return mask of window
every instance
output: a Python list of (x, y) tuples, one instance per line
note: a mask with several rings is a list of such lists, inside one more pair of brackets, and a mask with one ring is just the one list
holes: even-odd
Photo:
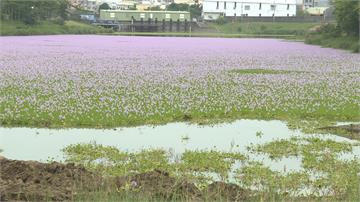
[(145, 18), (145, 13), (141, 13), (140, 16), (140, 18)]
[(217, 4), (216, 9), (219, 9), (219, 1), (217, 1)]
[(179, 18), (182, 19), (184, 19), (184, 14), (180, 14)]
[(271, 10), (274, 11), (276, 7), (276, 5), (271, 5)]
[(259, 9), (260, 11), (262, 7), (262, 3), (260, 3), (259, 5)]
[(287, 4), (287, 10), (289, 10), (290, 6), (291, 5)]
[(110, 13), (110, 17), (113, 18), (115, 17), (115, 13)]
[(250, 10), (250, 5), (245, 5), (245, 10)]
[(238, 2), (234, 2), (234, 9), (236, 9), (237, 3)]
[(224, 9), (226, 9), (226, 2), (224, 2)]
[(170, 18), (171, 18), (170, 14), (165, 14), (165, 18), (169, 19)]

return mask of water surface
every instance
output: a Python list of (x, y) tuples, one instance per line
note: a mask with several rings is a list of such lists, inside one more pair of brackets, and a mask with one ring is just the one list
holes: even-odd
[[(0, 154), (11, 159), (45, 161), (50, 158), (59, 161), (65, 160), (61, 149), (71, 144), (95, 142), (103, 145), (116, 147), (122, 150), (133, 151), (150, 148), (162, 148), (168, 150), (172, 150), (174, 153), (179, 154), (186, 150), (207, 150), (214, 149), (224, 151), (232, 151), (247, 152), (246, 147), (252, 144), (262, 144), (276, 139), (285, 138), (289, 138), (295, 136), (309, 136), (297, 130), (290, 130), (284, 122), (274, 120), (270, 121), (254, 120), (240, 120), (230, 123), (222, 124), (211, 126), (202, 126), (184, 123), (173, 123), (157, 126), (145, 126), (124, 128), (108, 129), (64, 129), (10, 128), (0, 128), (0, 148), (4, 151)], [(300, 167), (301, 159), (293, 158), (285, 158), (278, 162), (274, 163), (264, 155), (255, 155), (251, 158), (262, 161), (277, 170), (290, 169), (296, 169)], [(325, 137), (341, 141), (353, 141), (346, 138), (340, 137), (333, 135), (325, 135)], [(360, 155), (360, 149), (355, 147), (354, 154)]]

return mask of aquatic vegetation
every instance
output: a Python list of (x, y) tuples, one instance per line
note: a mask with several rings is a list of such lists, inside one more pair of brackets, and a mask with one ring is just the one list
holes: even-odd
[(256, 136), (260, 138), (264, 135), (263, 132), (259, 131), (257, 131), (256, 134)]
[[(215, 151), (186, 151), (179, 156), (170, 151), (166, 151), (161, 149), (152, 149), (133, 152), (125, 152), (113, 147), (104, 146), (94, 143), (87, 144), (79, 144), (71, 145), (63, 149), (63, 151), (66, 157), (66, 162), (71, 162), (83, 165), (92, 170), (108, 175), (122, 176), (133, 173), (140, 173), (150, 171), (157, 169), (163, 170), (174, 173), (178, 176), (186, 177), (192, 179), (198, 183), (203, 183), (206, 181), (211, 181), (217, 178), (224, 180), (228, 180), (228, 175), (236, 162), (243, 161), (247, 158), (239, 153), (234, 153)], [(214, 175), (210, 177), (209, 172)]]
[(197, 173), (203, 173), (207, 174), (209, 173), (213, 173), (217, 174), (219, 178), (223, 181), (228, 180), (228, 175), (236, 162), (247, 160), (245, 156), (239, 153), (220, 152), (218, 151), (212, 150), (210, 151), (186, 151), (181, 154), (181, 159), (179, 167), (183, 171), (192, 173), (196, 172)]
[(303, 119), (346, 120), (359, 120), (360, 107), (360, 98), (357, 89), (360, 89), (359, 74), (360, 55), (337, 50), (325, 49), (296, 42), (290, 42), (272, 39), (187, 38), (99, 36), (33, 36), (29, 37), (1, 37), (0, 60), (0, 125), (40, 126), (45, 127), (109, 127), (145, 124), (154, 124), (178, 121), (190, 121), (206, 123), (210, 121), (232, 120), (240, 118), (295, 120)]
[(249, 149), (259, 153), (263, 153), (268, 154), (270, 158), (275, 159), (280, 159), (284, 157), (297, 156), (301, 155), (305, 156), (308, 154), (312, 156), (316, 154), (322, 155), (326, 154), (335, 155), (335, 156), (342, 153), (352, 152), (354, 146), (356, 146), (356, 143), (340, 142), (333, 140), (328, 139), (324, 139), (317, 137), (307, 137), (305, 138), (293, 137), (289, 139), (283, 139), (275, 140), (271, 142), (261, 145), (257, 145)]
[(289, 139), (282, 139), (273, 141), (269, 143), (263, 145), (259, 145), (256, 147), (249, 147), (248, 150), (257, 152), (258, 153), (264, 153), (268, 154), (271, 159), (279, 159), (285, 157), (293, 156), (297, 156), (299, 152), (299, 146), (297, 143), (297, 138), (293, 138)]
[(290, 71), (280, 70), (264, 69), (232, 69), (234, 70), (229, 70), (230, 73), (247, 74), (285, 74), (293, 72), (297, 73), (295, 72), (297, 71)]
[[(355, 195), (360, 193), (359, 187), (360, 181), (360, 158), (356, 156), (350, 159), (342, 156), (342, 154), (351, 153), (354, 147), (358, 146), (358, 142), (353, 143), (343, 142), (338, 142), (333, 140), (316, 137), (296, 138), (295, 137), (287, 140), (283, 139), (260, 145), (254, 146), (252, 151), (268, 154), (270, 158), (276, 159), (280, 159), (284, 157), (295, 156), (302, 158), (302, 174), (310, 175), (306, 178), (306, 187), (308, 187), (308, 192), (314, 195), (329, 195), (337, 197), (339, 199), (343, 197), (354, 197)], [(250, 169), (257, 169), (253, 165)], [(279, 180), (279, 175), (275, 177)], [(301, 183), (297, 185), (303, 185)]]
[[(119, 158), (112, 157), (114, 148), (91, 144), (85, 144), (73, 145), (64, 149), (67, 160), (65, 161), (84, 165), (88, 168), (103, 172), (105, 174), (120, 176), (158, 169), (163, 170), (180, 179), (186, 179), (195, 184), (203, 191), (212, 182), (220, 180), (224, 182), (235, 181), (238, 186), (245, 190), (254, 190), (252, 197), (258, 200), (285, 200), (304, 199), (348, 200), (353, 201), (359, 199), (360, 169), (360, 160), (359, 156), (346, 157), (346, 153), (350, 155), (354, 148), (359, 146), (358, 142), (340, 142), (324, 138), (314, 137), (295, 137), (288, 139), (281, 139), (259, 145), (249, 145), (249, 153), (227, 152), (212, 150), (185, 151), (184, 153), (178, 154), (163, 150), (145, 150), (128, 154), (125, 161), (120, 150), (116, 150), (119, 154)], [(274, 170), (262, 162), (251, 160), (248, 154), (267, 154), (274, 161), (293, 156), (301, 158), (301, 168), (295, 171), (286, 169), (282, 171)], [(110, 165), (102, 160), (108, 158), (114, 160)], [(87, 158), (92, 161), (92, 165), (86, 164)], [(134, 168), (134, 162), (139, 162)], [(102, 157), (97, 155), (103, 153)]]
[(158, 149), (145, 150), (133, 153), (129, 152), (121, 151), (114, 147), (109, 147), (100, 145), (95, 143), (89, 144), (81, 144), (71, 145), (67, 147), (63, 150), (68, 162), (75, 162), (84, 165), (90, 169), (97, 171), (104, 174), (115, 175), (119, 176), (132, 173), (138, 173), (143, 172), (150, 171), (154, 169), (158, 169), (171, 170), (171, 167), (169, 163), (169, 155), (166, 151)]

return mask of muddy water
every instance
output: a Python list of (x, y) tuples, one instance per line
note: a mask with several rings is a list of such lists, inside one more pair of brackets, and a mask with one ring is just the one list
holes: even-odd
[[(135, 151), (148, 148), (161, 148), (172, 151), (178, 154), (186, 150), (208, 150), (213, 149), (225, 151), (233, 151), (246, 152), (246, 147), (252, 144), (260, 144), (281, 138), (289, 138), (293, 136), (301, 136), (305, 135), (298, 131), (290, 130), (287, 126), (285, 122), (277, 121), (243, 120), (239, 120), (234, 122), (212, 126), (201, 126), (184, 123), (174, 123), (158, 126), (144, 126), (127, 128), (107, 129), (47, 129), (25, 128), (0, 128), (0, 147), (2, 150), (1, 155), (11, 159), (45, 161), (50, 158), (59, 161), (64, 159), (61, 149), (71, 144), (96, 142), (96, 143), (109, 146), (114, 146), (122, 150)], [(301, 160), (296, 158), (285, 158), (280, 161), (274, 162), (269, 159), (265, 156), (250, 156), (255, 160), (262, 161), (276, 170), (296, 170), (300, 168)], [(329, 134), (324, 137), (342, 141), (352, 141), (348, 139)], [(360, 148), (355, 148), (354, 155), (360, 155)]]

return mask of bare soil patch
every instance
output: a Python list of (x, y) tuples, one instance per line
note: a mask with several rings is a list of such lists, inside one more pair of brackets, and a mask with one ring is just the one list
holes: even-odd
[(72, 200), (78, 191), (83, 190), (91, 191), (96, 189), (99, 184), (102, 180), (102, 178), (80, 166), (75, 166), (74, 164), (46, 163), (42, 163), (34, 161), (26, 161), (10, 160), (3, 157), (0, 161), (0, 201), (15, 200), (29, 200), (33, 201), (54, 200), (58, 201), (61, 200)]
[(157, 170), (121, 177), (103, 177), (87, 170), (83, 167), (72, 164), (63, 164), (55, 162), (51, 163), (42, 163), (34, 161), (27, 161), (11, 160), (4, 158), (0, 158), (0, 201), (43, 201), (52, 200), (56, 201), (71, 200), (78, 200), (77, 194), (80, 196), (88, 193), (101, 191), (121, 194), (125, 192), (129, 194), (141, 195), (141, 197), (145, 199), (172, 200), (199, 201), (217, 199), (225, 199), (231, 201), (243, 200), (249, 197), (249, 192), (234, 184), (230, 184), (221, 182), (215, 182), (209, 185), (205, 190), (200, 190), (195, 184), (170, 176), (166, 171)]

